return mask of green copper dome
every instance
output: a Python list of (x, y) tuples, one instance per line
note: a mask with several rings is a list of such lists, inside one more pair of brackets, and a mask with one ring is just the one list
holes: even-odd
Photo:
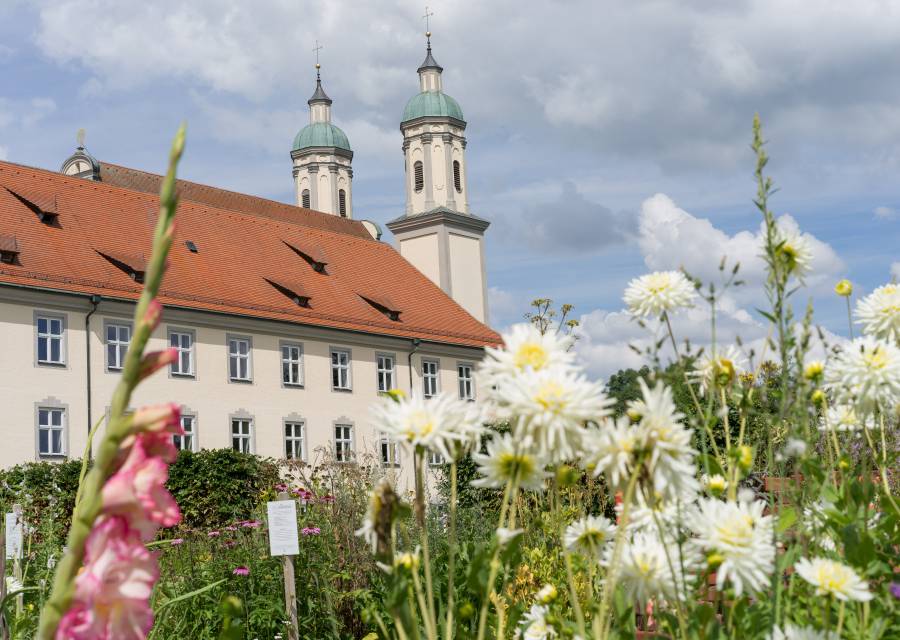
[(310, 124), (304, 127), (296, 136), (294, 140), (292, 150), (298, 150), (313, 147), (334, 147), (346, 150), (351, 151), (350, 143), (345, 133), (338, 127), (330, 123), (324, 123), (320, 122)]
[(451, 97), (442, 92), (421, 92), (409, 100), (404, 110), (401, 124), (422, 117), (449, 117), (464, 121), (463, 113), (458, 103)]

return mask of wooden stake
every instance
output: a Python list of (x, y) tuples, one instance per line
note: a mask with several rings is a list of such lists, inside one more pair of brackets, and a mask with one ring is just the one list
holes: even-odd
[[(282, 556), (284, 579), (284, 592), (286, 608), (289, 617), (290, 625), (288, 632), (288, 640), (299, 640), (298, 619), (296, 599), (295, 569), (294, 566), (294, 556)], [(278, 501), (293, 499), (287, 492), (282, 492), (278, 494)]]

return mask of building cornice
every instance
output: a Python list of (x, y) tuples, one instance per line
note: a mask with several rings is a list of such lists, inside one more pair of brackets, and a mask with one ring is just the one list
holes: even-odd
[(385, 224), (395, 235), (414, 231), (443, 224), (479, 234), (483, 234), (490, 224), (487, 220), (474, 215), (455, 212), (443, 207), (439, 207), (430, 211), (417, 214), (401, 216)]
[(296, 160), (311, 154), (330, 154), (352, 160), (353, 156), (353, 152), (339, 147), (306, 147), (302, 149), (296, 149), (291, 151), (291, 159)]

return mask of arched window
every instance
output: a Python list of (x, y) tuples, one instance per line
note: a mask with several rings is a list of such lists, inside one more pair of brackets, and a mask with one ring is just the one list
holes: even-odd
[(308, 189), (304, 189), (301, 194), (301, 206), (304, 208), (310, 208), (310, 192)]
[(453, 168), (454, 182), (455, 188), (458, 193), (461, 193), (461, 178), (460, 165), (459, 161), (454, 160), (453, 163)]
[(340, 189), (338, 194), (339, 198), (339, 213), (341, 217), (347, 217), (346, 206), (346, 193), (344, 189)]
[(423, 165), (421, 161), (416, 161), (414, 164), (414, 186), (416, 192), (421, 192), (424, 186)]

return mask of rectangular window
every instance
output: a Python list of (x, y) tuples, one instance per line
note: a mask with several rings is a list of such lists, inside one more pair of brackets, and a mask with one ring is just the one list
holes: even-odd
[(352, 431), (352, 425), (344, 424), (336, 424), (334, 428), (335, 461), (340, 462), (347, 462), (351, 461), (353, 448)]
[(117, 371), (122, 369), (124, 365), (125, 356), (129, 347), (131, 338), (131, 326), (126, 324), (106, 324), (106, 331), (107, 359), (107, 369)]
[(231, 420), (231, 428), (232, 446), (233, 450), (244, 453), (252, 453), (252, 419), (236, 418)]
[(196, 434), (195, 431), (196, 420), (195, 416), (189, 415), (181, 415), (181, 425), (184, 431), (184, 435), (177, 435), (173, 436), (174, 444), (177, 450), (184, 450), (193, 451)]
[(36, 320), (37, 328), (37, 361), (41, 364), (55, 364), (60, 365), (64, 364), (64, 323), (62, 317), (37, 316)]
[(229, 376), (232, 381), (251, 381), (250, 355), (251, 351), (250, 340), (243, 338), (231, 338), (229, 341)]
[(458, 364), (458, 378), (459, 396), (461, 400), (474, 401), (475, 397), (473, 370), (472, 365), (466, 364)]
[(332, 384), (333, 389), (340, 390), (351, 390), (350, 362), (350, 351), (339, 349), (331, 349)]
[(38, 450), (40, 455), (47, 456), (60, 456), (65, 455), (64, 439), (65, 425), (65, 410), (61, 408), (48, 408), (40, 407), (38, 411)]
[(422, 360), (423, 383), (423, 392), (425, 397), (431, 397), (439, 394), (439, 361), (433, 360)]
[(443, 456), (439, 453), (434, 451), (429, 451), (427, 455), (427, 461), (430, 466), (437, 466), (441, 465), (445, 463)]
[(376, 359), (377, 381), (377, 388), (379, 392), (385, 392), (389, 391), (395, 387), (394, 374), (394, 357), (390, 355), (377, 354)]
[(179, 376), (194, 376), (194, 358), (193, 354), (194, 342), (193, 334), (189, 332), (179, 331), (170, 331), (169, 335), (170, 347), (175, 349), (178, 355), (177, 359), (171, 366), (171, 374)]
[(289, 459), (304, 460), (303, 449), (303, 432), (304, 424), (301, 422), (284, 422), (285, 434), (285, 458)]
[(398, 443), (394, 442), (386, 435), (382, 435), (379, 441), (379, 450), (381, 462), (383, 466), (399, 466), (399, 448)]
[(283, 384), (287, 386), (302, 386), (303, 382), (302, 375), (303, 371), (302, 364), (302, 347), (297, 344), (284, 344), (281, 346), (282, 378)]

